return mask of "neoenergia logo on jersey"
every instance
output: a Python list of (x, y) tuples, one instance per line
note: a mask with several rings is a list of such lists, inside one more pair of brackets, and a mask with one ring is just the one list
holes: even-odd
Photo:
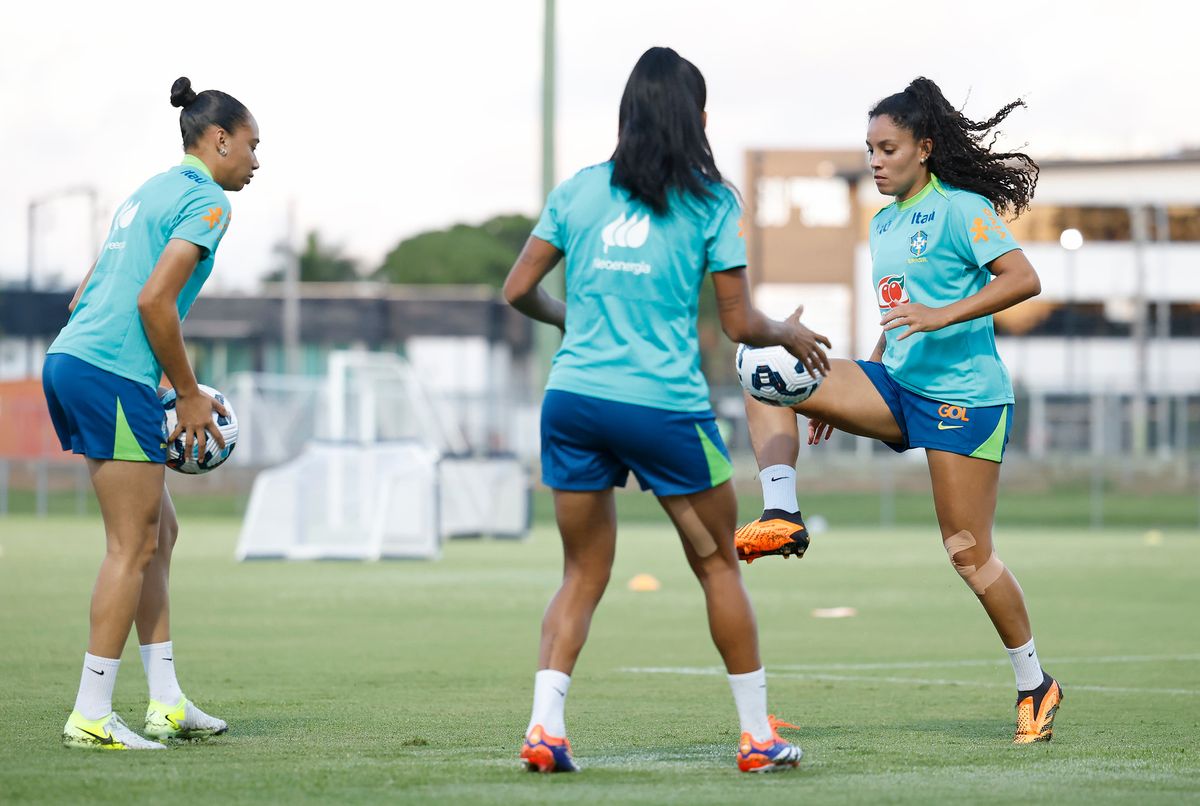
[[(611, 247), (620, 247), (632, 249), (638, 249), (646, 243), (650, 232), (650, 217), (647, 213), (639, 217), (636, 213), (629, 217), (622, 213), (619, 217), (604, 227), (601, 234), (605, 255)], [(592, 267), (597, 270), (623, 272), (638, 275), (650, 274), (652, 265), (643, 261), (623, 261), (597, 257), (593, 259)]]
[(111, 240), (119, 230), (128, 228), (135, 218), (140, 207), (140, 202), (131, 199), (126, 201), (118, 211), (114, 219), (109, 241), (105, 246), (105, 250), (120, 250), (125, 248), (125, 241)]
[(117, 226), (123, 229), (128, 228), (134, 219), (140, 207), (140, 201), (136, 202), (130, 200), (126, 202), (118, 213), (116, 219)]
[(635, 213), (628, 220), (623, 212), (618, 218), (604, 227), (601, 234), (603, 245), (606, 255), (610, 246), (633, 248), (639, 248), (645, 244), (650, 232), (650, 220), (649, 213), (640, 217)]

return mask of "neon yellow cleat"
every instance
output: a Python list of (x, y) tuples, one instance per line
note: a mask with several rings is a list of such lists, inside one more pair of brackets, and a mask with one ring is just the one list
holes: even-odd
[(80, 749), (125, 750), (149, 750), (166, 749), (163, 744), (143, 738), (128, 728), (120, 717), (113, 712), (97, 720), (88, 720), (79, 711), (73, 711), (63, 729), (62, 740), (65, 747)]
[(144, 730), (145, 734), (160, 739), (196, 739), (219, 735), (227, 732), (228, 726), (225, 721), (211, 716), (202, 711), (184, 696), (173, 706), (151, 700), (148, 706)]

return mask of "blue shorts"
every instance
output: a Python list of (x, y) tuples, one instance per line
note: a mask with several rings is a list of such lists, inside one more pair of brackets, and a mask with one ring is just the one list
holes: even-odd
[(598, 491), (625, 485), (630, 469), (634, 472), (643, 490), (650, 490), (657, 496), (688, 495), (715, 487), (732, 478), (732, 464), (711, 412), (679, 412), (602, 399), (559, 390), (547, 390), (543, 400), (541, 418), (541, 457), (543, 482), (552, 489), (568, 491)]
[(903, 435), (903, 443), (884, 443), (899, 453), (914, 448), (933, 449), (1001, 463), (1011, 427), (1013, 404), (969, 408), (945, 403), (922, 396), (900, 385), (881, 363), (860, 360), (856, 363), (863, 369), (890, 409)]
[(165, 413), (155, 390), (145, 384), (116, 375), (69, 354), (54, 353), (46, 356), (43, 368), (43, 386), (52, 422), (63, 449), (95, 459), (165, 463), (167, 455)]

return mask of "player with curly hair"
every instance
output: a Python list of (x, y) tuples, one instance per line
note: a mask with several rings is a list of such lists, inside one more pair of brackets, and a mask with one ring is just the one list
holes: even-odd
[(951, 105), (934, 82), (918, 77), (902, 92), (884, 98), (870, 110), (866, 143), (876, 188), (896, 200), (876, 214), (869, 227), (873, 278), (883, 333), (868, 361), (835, 360), (818, 391), (793, 409), (769, 407), (746, 396), (746, 410), (764, 494), (764, 515), (737, 531), (738, 556), (748, 561), (767, 555), (802, 555), (809, 541), (796, 498), (795, 471), (799, 441), (796, 412), (809, 418), (808, 443), (815, 446), (837, 429), (882, 441), (896, 451), (925, 448), (941, 537), (952, 564), (982, 604), (1012, 660), (1018, 692), (1016, 744), (1049, 740), (1062, 692), (1058, 683), (1040, 668), (1021, 587), (994, 550), (992, 533), (1000, 466), (1012, 422), (1013, 388), (995, 345), (992, 316), (1040, 293), (1040, 278), (1000, 217), (1026, 211), (1036, 186), (1038, 167), (1026, 154), (994, 152), (985, 138), (1021, 101), (1012, 102), (985, 121), (972, 121)]

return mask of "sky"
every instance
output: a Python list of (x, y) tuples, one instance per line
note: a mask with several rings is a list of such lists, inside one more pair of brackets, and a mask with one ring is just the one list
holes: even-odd
[[(252, 291), (261, 276), (279, 265), (276, 247), (288, 236), (291, 209), (295, 241), (312, 229), (371, 271), (398, 241), (419, 232), (515, 211), (536, 217), (541, 205), (542, 0), (464, 0), (310, 3), (242, 2), (183, 7), (161, 2), (44, 2), (5, 6), (5, 45), (0, 51), (0, 222), (0, 283), (23, 280), (28, 265), (27, 209), (37, 201), (34, 272), (36, 285), (73, 287), (86, 272), (114, 211), (143, 181), (180, 160), (178, 113), (167, 100), (173, 79), (186, 74), (196, 89), (220, 88), (245, 102), (261, 125), (260, 170), (251, 186), (231, 197), (234, 214), (208, 288)], [(859, 148), (869, 105), (921, 74), (930, 77), (971, 117), (982, 118), (1019, 96), (1029, 104), (1005, 122), (1003, 145), (1027, 149), (1034, 157), (1106, 157), (1161, 154), (1200, 146), (1193, 35), (1175, 2), (918, 1), (845, 3), (774, 0), (557, 0), (557, 178), (607, 158), (615, 144), (618, 102), (630, 69), (646, 47), (668, 44), (699, 67), (708, 81), (708, 132), (719, 167), (738, 184), (747, 148)], [(93, 228), (83, 188), (94, 188), (100, 213)]]

